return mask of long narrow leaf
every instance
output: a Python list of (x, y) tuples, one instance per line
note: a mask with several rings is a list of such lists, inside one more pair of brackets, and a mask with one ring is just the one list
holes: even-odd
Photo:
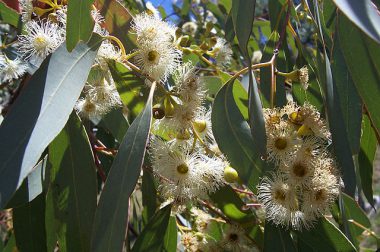
[(134, 189), (141, 171), (141, 167), (143, 163), (151, 123), (152, 113), (152, 99), (154, 91), (153, 85), (146, 105), (144, 109), (136, 119), (132, 123), (123, 139), (108, 176), (107, 180), (100, 198), (98, 208), (96, 212), (92, 237), (92, 251), (97, 251), (101, 252), (110, 251), (121, 251), (126, 232), (126, 227), (128, 219), (129, 202), (129, 198)]
[(33, 76), (10, 110), (0, 127), (0, 209), (4, 207), (7, 202), (37, 162), (44, 150), (64, 126), (84, 85), (102, 39), (99, 35), (94, 35), (88, 44), (79, 44), (70, 54), (66, 49), (66, 45), (62, 45), (50, 56), (43, 62), (41, 66)]

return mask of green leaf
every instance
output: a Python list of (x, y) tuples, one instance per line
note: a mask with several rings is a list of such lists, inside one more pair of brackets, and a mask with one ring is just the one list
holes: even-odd
[(380, 132), (380, 115), (377, 98), (380, 97), (380, 58), (376, 56), (380, 54), (380, 46), (362, 34), (359, 29), (352, 25), (346, 17), (339, 15), (338, 32), (339, 41), (346, 63), (358, 92), (370, 115), (373, 121), (376, 131)]
[(177, 247), (177, 242), (178, 234), (176, 221), (176, 217), (174, 216), (170, 216), (169, 222), (165, 235), (164, 240), (163, 251), (168, 252), (176, 251)]
[[(380, 25), (379, 27), (380, 20), (380, 16), (376, 7), (370, 0), (353, 1), (349, 0), (334, 0), (335, 3), (340, 10), (357, 26), (370, 37), (378, 43), (380, 44)], [(347, 25), (352, 26), (352, 23)]]
[(128, 220), (129, 198), (134, 189), (141, 171), (141, 167), (143, 163), (151, 123), (152, 113), (152, 99), (154, 91), (153, 85), (145, 108), (136, 119), (132, 123), (123, 139), (108, 176), (102, 193), (99, 202), (94, 223), (94, 229), (92, 235), (92, 251), (121, 251), (125, 236), (127, 220)]
[(128, 10), (118, 1), (112, 0), (96, 0), (94, 4), (99, 11), (101, 15), (106, 19), (104, 23), (105, 27), (110, 34), (120, 39), (122, 42), (126, 50), (131, 50), (135, 48), (134, 42), (132, 42), (131, 35), (127, 32), (130, 28), (130, 23), (132, 20), (132, 16)]
[(167, 205), (167, 206), (159, 210), (152, 218), (148, 224), (147, 224), (142, 232), (137, 239), (131, 251), (132, 252), (162, 252), (161, 248), (163, 247), (164, 243), (164, 238), (168, 227), (171, 210), (171, 205)]
[(307, 230), (297, 231), (298, 237), (304, 243), (308, 246), (316, 251), (333, 252), (339, 251), (342, 252), (351, 252), (356, 250), (352, 243), (348, 240), (340, 230), (333, 225), (330, 221), (323, 217), (315, 225), (311, 230)]
[(88, 42), (91, 37), (94, 26), (94, 21), (91, 15), (91, 8), (94, 0), (88, 0), (72, 1), (68, 1), (67, 17), (66, 32), (66, 42), (67, 50), (71, 52), (79, 41)]
[(215, 204), (226, 216), (232, 220), (243, 224), (247, 226), (255, 224), (256, 221), (254, 216), (250, 210), (242, 210), (243, 206), (245, 205), (235, 191), (229, 186), (224, 186), (215, 192), (210, 195), (211, 199)]
[(351, 235), (354, 239), (354, 243), (357, 248), (359, 249), (359, 245), (361, 241), (360, 237), (359, 237), (365, 230), (357, 225), (355, 224), (358, 224), (366, 228), (371, 228), (371, 224), (365, 212), (363, 211), (355, 200), (349, 196), (343, 193), (342, 196), (346, 217), (348, 221), (348, 227)]
[(258, 149), (261, 155), (264, 156), (266, 155), (266, 151), (267, 139), (266, 135), (265, 122), (263, 114), (263, 110), (257, 83), (256, 79), (252, 71), (249, 71), (249, 123), (252, 136), (255, 143), (258, 147)]
[(109, 62), (109, 66), (118, 91), (122, 100), (123, 104), (127, 106), (131, 113), (133, 117), (137, 116), (145, 106), (145, 102), (144, 97), (147, 95), (148, 91), (142, 79), (136, 76), (136, 74), (131, 71), (123, 64), (118, 62), (113, 61)]
[(5, 23), (9, 24), (17, 28), (19, 28), (21, 25), (20, 14), (18, 13), (13, 9), (9, 7), (3, 2), (1, 0), (0, 5), (0, 20)]
[(44, 217), (45, 202), (45, 198), (43, 194), (41, 194), (32, 201), (22, 206), (13, 209), (13, 224), (17, 247), (21, 251), (36, 252), (40, 252), (47, 251), (46, 244), (45, 224)]
[(246, 58), (249, 58), (248, 53), (247, 46), (250, 35), (251, 35), (254, 18), (256, 0), (234, 0), (232, 2), (231, 15), (235, 33), (239, 43), (239, 46), (243, 53)]
[(256, 148), (248, 125), (239, 109), (238, 104), (247, 99), (247, 94), (243, 87), (237, 82), (231, 80), (220, 89), (214, 101), (212, 112), (212, 129), (216, 140), (221, 150), (228, 158), (232, 166), (238, 171), (239, 175), (243, 182), (247, 183), (251, 190), (255, 191), (258, 182), (263, 170), (267, 167), (266, 163), (261, 159)]
[(231, 11), (227, 17), (225, 25), (225, 36), (226, 40), (232, 44), (234, 40), (235, 36), (235, 32), (233, 22), (232, 15)]
[(306, 101), (315, 106), (318, 111), (321, 111), (321, 114), (323, 114), (324, 105), (323, 104), (323, 99), (319, 85), (317, 80), (315, 78), (309, 81), (309, 85), (307, 91), (304, 90), (300, 84), (293, 84), (292, 86), (292, 90), (293, 96), (297, 102), (298, 104), (302, 105)]
[(94, 35), (88, 44), (79, 44), (72, 53), (68, 52), (64, 44), (59, 47), (56, 51), (43, 62), (40, 68), (36, 71), (15, 102), (0, 127), (0, 168), (0, 209), (4, 207), (7, 202), (37, 162), (44, 150), (64, 126), (82, 90), (102, 39), (99, 35)]
[(268, 1), (269, 18), (270, 22), (271, 30), (276, 32), (280, 29), (277, 28), (281, 27), (280, 24), (281, 19), (283, 19), (285, 15), (283, 7), (285, 1), (283, 0), (271, 0), (273, 1)]
[(65, 127), (61, 132), (49, 146), (50, 182), (47, 197), (47, 201), (52, 200), (54, 208), (54, 220), (57, 224), (58, 243), (61, 251), (90, 251), (91, 232), (97, 203), (97, 176), (90, 144), (86, 132), (77, 115), (73, 111)]
[(373, 192), (372, 186), (373, 182), (373, 164), (375, 157), (377, 146), (377, 142), (375, 133), (372, 127), (368, 116), (364, 116), (362, 123), (362, 134), (360, 142), (360, 151), (358, 156), (359, 168), (359, 173), (363, 192), (369, 203), (374, 207)]
[(102, 119), (100, 123), (100, 125), (110, 131), (115, 138), (120, 142), (122, 141), (123, 137), (125, 134), (130, 125), (129, 124), (123, 113), (123, 109), (122, 108), (118, 108), (111, 111), (105, 115)]
[(344, 123), (351, 149), (352, 154), (358, 154), (360, 147), (361, 122), (362, 118), (362, 103), (347, 67), (342, 53), (340, 49), (339, 39), (334, 40), (334, 52), (333, 57), (334, 61), (331, 65), (332, 69), (334, 82), (336, 86), (337, 92), (339, 94), (339, 98), (340, 106), (344, 121)]
[[(348, 137), (346, 130), (341, 130), (346, 128), (344, 122), (342, 112), (340, 100), (340, 94), (337, 89), (336, 85), (333, 80), (330, 62), (325, 51), (325, 64), (324, 66), (325, 72), (321, 71), (326, 75), (322, 77), (322, 81), (325, 90), (326, 102), (329, 126), (331, 132), (334, 151), (340, 169), (342, 173), (343, 180), (345, 185), (345, 192), (351, 196), (355, 196), (356, 186), (356, 177), (354, 165), (352, 155), (350, 148), (348, 148), (349, 144)], [(323, 68), (323, 63), (319, 65)]]
[(143, 174), (142, 181), (142, 185), (141, 189), (142, 195), (142, 203), (144, 208), (143, 211), (142, 216), (143, 214), (143, 220), (144, 224), (148, 223), (148, 222), (152, 217), (156, 211), (157, 205), (157, 193), (154, 182), (153, 174), (152, 174), (148, 172), (144, 172)]
[(222, 79), (218, 76), (201, 76), (200, 79), (201, 83), (203, 83), (208, 95), (212, 97), (214, 97), (223, 85), (223, 83)]
[(180, 14), (182, 19), (186, 20), (188, 15), (189, 15), (190, 10), (191, 6), (191, 0), (183, 0), (182, 3), (181, 10)]
[(270, 222), (266, 221), (264, 229), (264, 247), (263, 251), (266, 252), (273, 252), (271, 251), (281, 252), (279, 251), (286, 252), (297, 251), (295, 247), (294, 243), (290, 235), (290, 231), (283, 228), (279, 226), (277, 226)]
[(45, 169), (47, 161), (47, 156), (45, 156), (33, 169), (31, 173), (24, 180), (22, 184), (12, 197), (5, 208), (13, 208), (24, 204), (30, 202), (43, 192), (43, 183), (45, 179)]
[(4, 248), (1, 252), (13, 252), (18, 251), (16, 246), (15, 235), (12, 235), (7, 242)]

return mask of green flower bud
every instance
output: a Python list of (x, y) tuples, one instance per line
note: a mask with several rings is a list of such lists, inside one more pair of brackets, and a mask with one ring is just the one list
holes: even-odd
[(231, 183), (237, 182), (239, 179), (239, 177), (237, 171), (233, 168), (229, 166), (227, 166), (226, 168), (225, 166), (224, 173), (224, 178), (226, 182)]

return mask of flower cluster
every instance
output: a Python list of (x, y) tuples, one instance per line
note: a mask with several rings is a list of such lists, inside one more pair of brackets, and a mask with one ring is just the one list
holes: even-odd
[(214, 191), (224, 183), (224, 168), (228, 166), (227, 160), (215, 151), (215, 142), (211, 128), (211, 111), (204, 109), (202, 105), (205, 96), (205, 92), (193, 66), (189, 64), (183, 64), (178, 66), (173, 76), (175, 84), (172, 88), (170, 93), (164, 96), (160, 102), (154, 106), (153, 112), (156, 119), (154, 126), (155, 132), (162, 132), (167, 136), (165, 141), (159, 137), (155, 137), (151, 142), (150, 149), (153, 171), (159, 177), (161, 182), (159, 188), (161, 193), (164, 198), (180, 203), (195, 199), (199, 197), (204, 197), (209, 193)]
[(320, 116), (319, 112), (309, 103), (299, 106), (292, 102), (282, 108), (266, 109), (264, 113), (266, 123), (268, 159), (276, 165), (276, 171), (272, 173), (270, 177), (264, 177), (258, 187), (258, 198), (266, 210), (266, 217), (276, 224), (297, 229), (310, 228), (315, 220), (322, 216), (326, 212), (337, 197), (340, 189), (340, 180), (334, 160), (326, 149), (331, 138), (325, 122)]
[[(25, 23), (24, 33), (18, 36), (17, 46), (17, 51), (21, 56), (11, 61), (6, 55), (0, 55), (1, 82), (9, 81), (13, 79), (17, 79), (25, 73), (28, 67), (26, 61), (33, 65), (38, 66), (45, 58), (56, 50), (65, 41), (66, 33), (67, 6), (56, 1), (44, 1), (44, 8), (42, 8), (34, 2), (30, 0), (24, 0), (20, 2), (22, 9), (22, 19)], [(80, 116), (92, 120), (96, 122), (105, 114), (115, 107), (121, 105), (121, 101), (108, 67), (108, 60), (118, 60), (122, 57), (120, 50), (114, 46), (106, 39), (101, 45), (84, 90), (84, 97), (79, 99), (75, 107)], [(93, 31), (103, 36), (107, 36), (109, 32), (101, 27), (104, 18), (94, 9), (91, 13), (95, 23)]]
[[(170, 24), (160, 19), (159, 15), (154, 15), (149, 12), (136, 15), (132, 23), (132, 32), (136, 35), (137, 49), (128, 56), (133, 57), (142, 74), (146, 76), (146, 83), (149, 87), (153, 81), (157, 82), (160, 88), (164, 89), (164, 95), (157, 98), (158, 102), (153, 106), (153, 116), (155, 120), (152, 132), (157, 135), (151, 139), (149, 150), (154, 174), (160, 180), (159, 189), (161, 196), (166, 200), (181, 204), (187, 201), (203, 197), (219, 188), (225, 182), (223, 176), (224, 168), (229, 166), (226, 160), (217, 150), (216, 144), (211, 129), (211, 111), (204, 108), (206, 93), (202, 83), (199, 78), (195, 67), (190, 63), (183, 63), (182, 58), (181, 36), (176, 32), (176, 28)], [(227, 46), (224, 39), (213, 49), (215, 56), (219, 52), (224, 61), (231, 55), (225, 53)], [(171, 75), (173, 81), (167, 81)]]
[[(225, 221), (214, 217), (200, 209), (196, 208), (191, 208), (191, 214), (193, 223), (193, 227), (191, 231), (190, 230), (181, 233), (181, 242), (187, 252), (208, 251), (206, 252), (221, 251), (237, 251), (242, 252), (247, 251), (258, 251), (254, 244), (250, 241), (244, 229), (239, 225), (231, 223), (224, 223)], [(214, 239), (212, 233), (219, 223), (223, 223), (222, 236), (219, 241)]]
[(150, 77), (150, 79), (157, 81), (166, 81), (168, 76), (173, 72), (180, 62), (182, 52), (176, 48), (176, 40), (175, 27), (166, 22), (162, 21), (157, 15), (151, 15), (147, 13), (143, 13), (136, 16), (133, 21), (132, 28), (137, 37), (137, 44), (138, 48), (135, 54), (135, 60), (138, 66), (140, 66), (142, 73)]

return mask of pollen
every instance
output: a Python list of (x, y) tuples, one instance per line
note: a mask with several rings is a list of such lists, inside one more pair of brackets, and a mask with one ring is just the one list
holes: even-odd
[(154, 50), (150, 51), (149, 51), (147, 55), (148, 61), (153, 62), (157, 62), (157, 61), (159, 57), (159, 55), (157, 51), (152, 51)]
[(282, 189), (275, 189), (273, 193), (273, 198), (278, 201), (283, 202), (286, 200), (286, 192)]
[(297, 176), (298, 177), (302, 178), (303, 177), (307, 174), (307, 167), (306, 167), (303, 165), (299, 163), (295, 163), (297, 164), (294, 164), (292, 168), (293, 174)]
[(43, 36), (39, 36), (35, 38), (33, 43), (34, 47), (38, 50), (42, 50), (47, 47), (48, 43), (48, 41)]
[(178, 164), (177, 169), (178, 173), (183, 174), (187, 174), (189, 170), (189, 167), (185, 164), (184, 163), (179, 165)]
[(287, 142), (286, 138), (279, 137), (281, 138), (277, 138), (275, 141), (275, 144), (274, 144), (276, 148), (280, 150), (284, 150), (287, 146), (288, 145)]

